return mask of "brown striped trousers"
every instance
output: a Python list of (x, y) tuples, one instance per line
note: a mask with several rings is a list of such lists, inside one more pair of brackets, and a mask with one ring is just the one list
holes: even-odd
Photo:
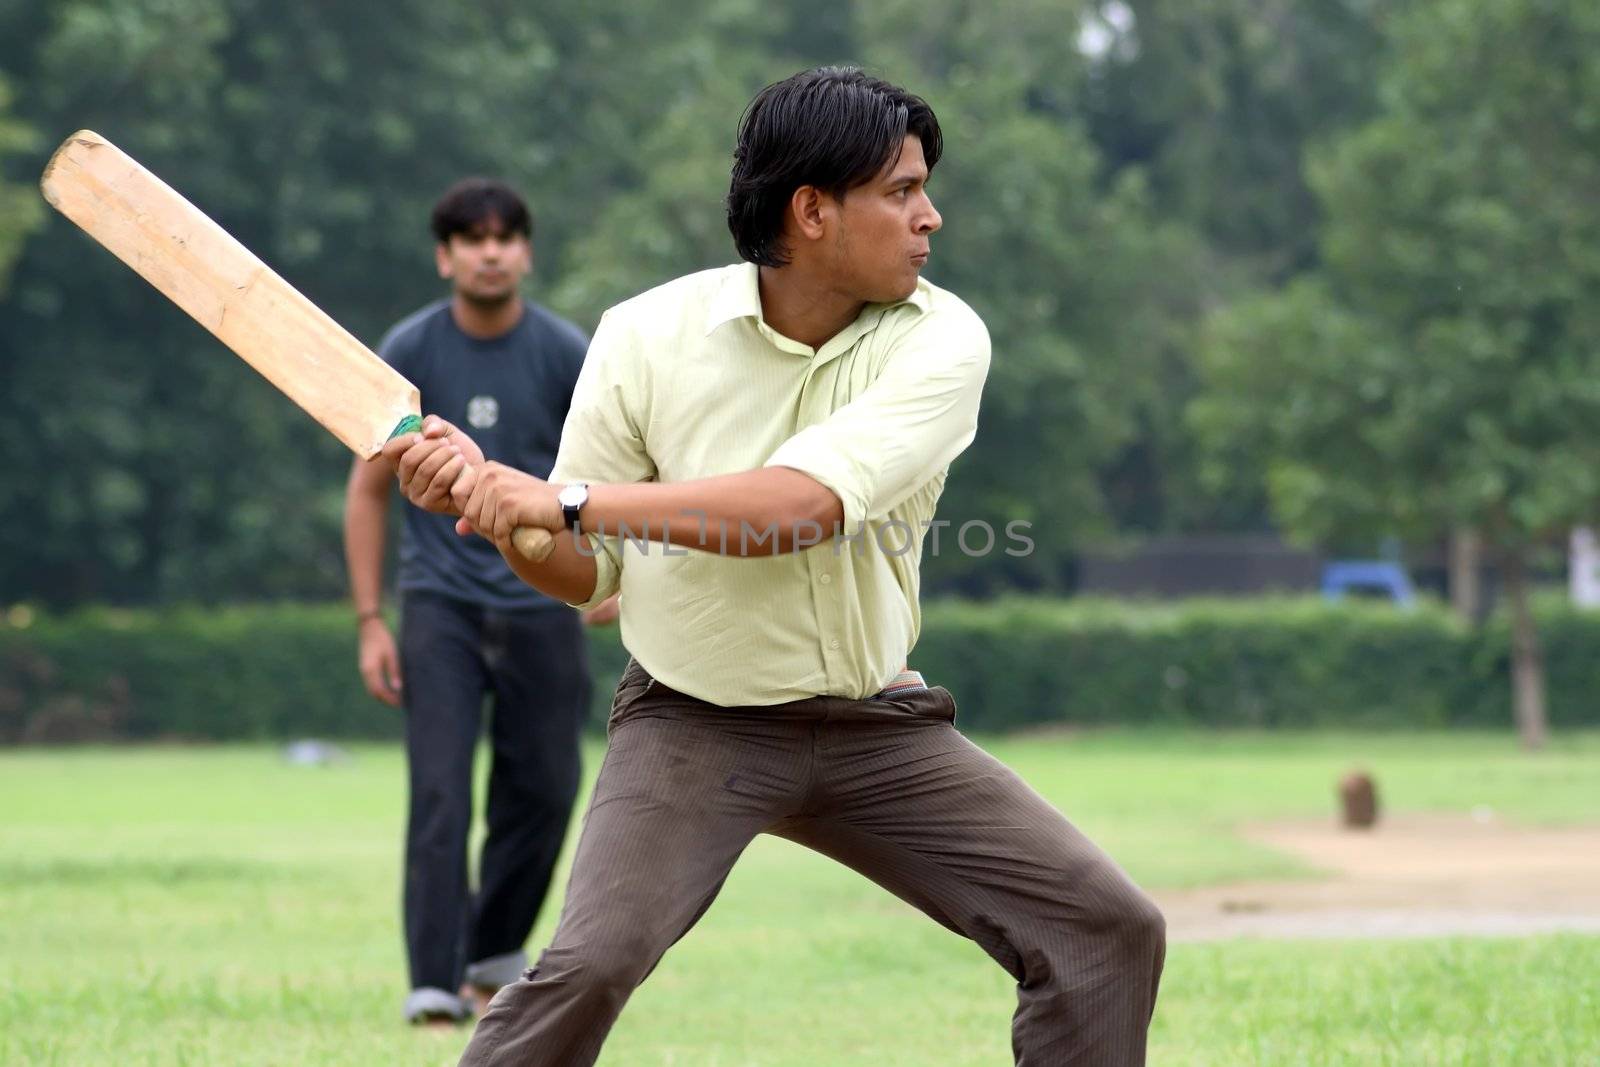
[(822, 697), (772, 707), (724, 709), (669, 690), (632, 663), (618, 685), (608, 728), (609, 745), (584, 823), (558, 928), (535, 966), (493, 998), (460, 1062), (473, 1067), (577, 1067), (593, 1063), (626, 1000), (667, 951), (708, 909), (744, 848), (763, 831), (790, 839), (849, 866), (983, 948), (1017, 981), (1018, 1001), (1011, 1032), (1015, 1063), (1031, 1067), (1143, 1065), (1146, 1037), (1164, 959), (1164, 921), (1156, 908), (1116, 864), (1016, 775), (956, 732), (954, 699), (941, 687), (859, 701)]

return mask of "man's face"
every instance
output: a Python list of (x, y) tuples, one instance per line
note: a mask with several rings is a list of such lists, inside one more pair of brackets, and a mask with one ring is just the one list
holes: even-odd
[(869, 181), (850, 190), (837, 205), (838, 226), (830, 257), (832, 273), (853, 297), (870, 302), (894, 302), (911, 295), (930, 252), (930, 235), (941, 227), (942, 219), (925, 191), (929, 173), (919, 137), (909, 134), (897, 159)]
[(521, 280), (531, 269), (532, 250), (528, 239), (520, 234), (508, 233), (498, 218), (490, 218), (467, 233), (452, 234), (448, 243), (436, 245), (436, 261), (441, 278), (452, 279), (455, 292), (470, 302), (483, 305), (498, 305), (515, 298)]

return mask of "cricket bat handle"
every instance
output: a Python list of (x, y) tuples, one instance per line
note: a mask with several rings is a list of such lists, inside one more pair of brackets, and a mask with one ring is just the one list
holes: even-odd
[(523, 557), (532, 563), (541, 563), (549, 557), (554, 547), (554, 537), (550, 531), (540, 527), (524, 527), (515, 528), (511, 538), (514, 546)]
[[(554, 538), (550, 531), (537, 527), (517, 527), (512, 534), (513, 545), (524, 558), (533, 563), (543, 563), (554, 549)], [(389, 440), (407, 433), (420, 433), (423, 428), (422, 418), (415, 413), (405, 416), (389, 435)]]

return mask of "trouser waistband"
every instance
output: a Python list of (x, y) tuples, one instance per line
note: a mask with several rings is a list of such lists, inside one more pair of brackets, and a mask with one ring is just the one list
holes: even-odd
[(928, 687), (921, 673), (907, 668), (901, 671), (885, 685), (876, 696), (880, 697), (891, 696), (908, 692), (927, 689)]

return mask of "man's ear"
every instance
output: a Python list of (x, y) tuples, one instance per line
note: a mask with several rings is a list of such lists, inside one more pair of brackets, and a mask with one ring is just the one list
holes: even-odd
[(789, 208), (790, 218), (798, 234), (805, 239), (816, 240), (822, 238), (837, 206), (833, 198), (813, 185), (802, 185), (793, 192)]
[(453, 275), (453, 267), (450, 259), (448, 244), (440, 242), (435, 245), (436, 268), (441, 279), (450, 279)]

